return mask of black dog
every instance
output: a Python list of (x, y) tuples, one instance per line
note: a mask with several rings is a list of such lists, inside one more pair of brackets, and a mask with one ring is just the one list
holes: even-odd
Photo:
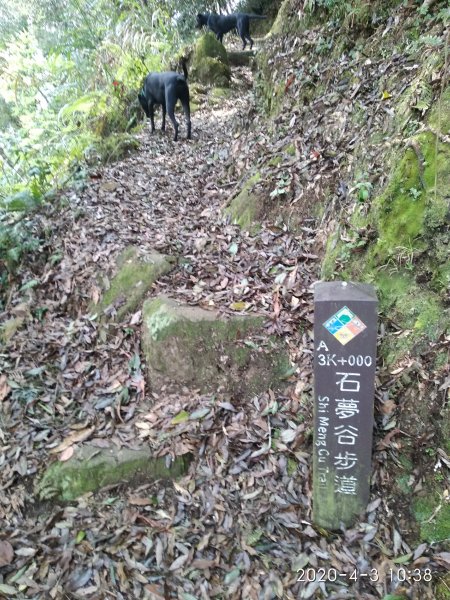
[(145, 113), (151, 122), (151, 128), (152, 134), (155, 130), (154, 119), (154, 106), (161, 104), (163, 114), (162, 123), (162, 130), (165, 130), (165, 123), (166, 111), (173, 124), (175, 132), (174, 141), (177, 141), (178, 135), (178, 124), (175, 118), (174, 110), (178, 99), (181, 102), (187, 123), (187, 138), (191, 139), (191, 124), (190, 115), (189, 92), (187, 81), (188, 74), (185, 64), (182, 64), (184, 75), (174, 72), (149, 73), (144, 82), (143, 89), (138, 95), (139, 101)]
[(216, 34), (218, 40), (222, 43), (223, 35), (231, 30), (236, 29), (243, 42), (243, 50), (246, 46), (246, 40), (249, 40), (250, 44), (250, 50), (252, 49), (253, 41), (249, 32), (250, 19), (265, 19), (265, 16), (241, 13), (236, 13), (228, 15), (220, 15), (213, 13), (205, 13), (207, 14), (197, 13), (197, 28), (200, 28), (206, 25), (208, 28)]

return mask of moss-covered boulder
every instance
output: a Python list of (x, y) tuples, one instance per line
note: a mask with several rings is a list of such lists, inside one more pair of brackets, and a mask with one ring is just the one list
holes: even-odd
[(199, 38), (195, 44), (190, 67), (190, 78), (203, 84), (212, 85), (219, 87), (229, 87), (231, 78), (231, 72), (225, 48), (210, 31)]
[(107, 309), (111, 307), (119, 320), (136, 309), (147, 291), (151, 288), (152, 284), (162, 275), (173, 269), (176, 262), (175, 257), (153, 253), (147, 255), (139, 256), (137, 248), (129, 246), (118, 259), (118, 270), (97, 306), (91, 305), (91, 312), (103, 313)]
[(271, 387), (280, 387), (289, 369), (289, 363), (285, 348), (280, 341), (264, 336), (262, 317), (237, 315), (226, 320), (216, 312), (179, 304), (165, 297), (145, 301), (143, 311), (143, 351), (146, 358), (148, 378), (151, 388), (158, 390), (167, 385), (169, 389), (181, 386), (191, 386), (205, 392), (214, 392), (219, 389), (246, 396), (257, 394)]
[(99, 449), (97, 446), (85, 445), (76, 450), (73, 456), (65, 462), (57, 461), (50, 465), (36, 486), (35, 492), (38, 498), (42, 500), (55, 497), (68, 502), (88, 492), (96, 491), (107, 485), (130, 482), (129, 483), (160, 479), (174, 479), (185, 474), (189, 465), (190, 455), (176, 457), (168, 467), (166, 457), (154, 458), (149, 449), (138, 450), (124, 449), (119, 450), (115, 447)]
[(258, 229), (257, 218), (260, 215), (262, 202), (260, 197), (254, 189), (255, 185), (261, 180), (261, 174), (257, 173), (249, 178), (242, 188), (238, 195), (233, 198), (224, 212), (229, 215), (234, 224), (238, 224), (241, 228), (249, 230), (253, 232)]

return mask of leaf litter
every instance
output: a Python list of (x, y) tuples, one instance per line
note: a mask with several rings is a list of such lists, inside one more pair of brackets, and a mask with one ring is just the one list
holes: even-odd
[[(382, 393), (403, 374), (380, 372), (372, 497), (365, 516), (352, 528), (331, 534), (311, 523), (313, 306), (311, 285), (317, 280), (322, 231), (308, 213), (326, 185), (337, 190), (333, 204), (347, 196), (339, 171), (347, 150), (355, 145), (354, 132), (346, 129), (345, 108), (333, 94), (340, 75), (323, 69), (330, 85), (317, 101), (316, 119), (304, 120), (300, 111), (285, 113), (270, 129), (256, 111), (250, 92), (241, 91), (217, 109), (202, 108), (193, 118), (193, 141), (171, 142), (169, 133), (140, 133), (141, 151), (93, 173), (84, 187), (63, 191), (59, 202), (36, 216), (36, 229), (49, 232), (39, 253), (26, 261), (12, 286), (1, 321), (20, 311), (26, 320), (1, 353), (0, 402), (0, 597), (46, 598), (191, 599), (351, 598), (369, 600), (405, 591), (402, 582), (390, 572), (398, 564), (431, 569), (434, 579), (449, 570), (449, 553), (439, 544), (411, 547), (393, 505), (388, 463), (396, 459), (398, 428), (385, 430), (395, 408)], [(143, 256), (152, 250), (188, 259), (154, 285), (151, 295), (163, 293), (190, 304), (219, 309), (224, 314), (238, 311), (265, 315), (267, 333), (285, 337), (293, 364), (284, 393), (269, 391), (249, 400), (225, 394), (205, 395), (193, 390), (157, 394), (145, 385), (140, 347), (140, 310), (118, 322), (100, 320), (89, 310), (112, 279), (115, 260), (128, 245), (136, 245)], [(100, 448), (110, 443), (117, 447), (139, 448), (146, 444), (159, 456), (190, 453), (195, 457), (187, 476), (174, 483), (146, 482), (132, 488), (125, 482), (69, 503), (32, 501), (33, 479), (53, 460), (68, 460), (74, 447), (86, 440)], [(263, 172), (266, 201), (275, 188), (284, 192), (272, 195), (294, 211), (301, 203), (304, 213), (296, 233), (274, 221), (268, 208), (258, 233), (251, 234), (234, 226), (220, 210), (240, 188), (242, 178), (257, 169)], [(379, 117), (373, 85), (369, 85), (380, 66), (371, 64), (361, 70), (359, 83), (346, 96), (366, 102), (373, 122)], [(300, 574), (307, 569), (335, 569), (344, 575), (338, 582), (300, 581)], [(434, 598), (430, 582), (420, 581), (410, 585), (407, 598)], [(298, 93), (297, 79), (289, 76), (289, 51), (279, 49), (286, 72), (285, 96)], [(295, 160), (289, 157), (276, 169), (267, 165), (269, 159), (280, 154), (287, 143), (295, 145)], [(338, 131), (325, 134), (320, 123), (324, 113), (334, 113)], [(350, 577), (353, 572), (377, 571), (377, 580)], [(415, 364), (416, 377), (427, 379), (422, 365)], [(374, 170), (384, 178), (374, 156)], [(240, 69), (240, 76), (249, 79), (249, 71)], [(306, 48), (314, 32), (302, 42)], [(289, 177), (278, 179), (277, 170)]]

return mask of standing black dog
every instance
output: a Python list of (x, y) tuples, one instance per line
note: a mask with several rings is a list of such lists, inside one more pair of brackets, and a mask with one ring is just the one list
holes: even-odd
[(243, 42), (243, 50), (246, 46), (246, 40), (249, 40), (250, 44), (250, 50), (254, 44), (249, 31), (250, 19), (265, 19), (265, 16), (241, 13), (236, 13), (228, 15), (220, 15), (213, 13), (205, 13), (207, 14), (197, 13), (197, 28), (200, 28), (206, 25), (208, 28), (216, 34), (218, 40), (222, 43), (223, 35), (231, 30), (236, 29)]
[(151, 128), (152, 134), (155, 130), (154, 119), (154, 105), (161, 105), (163, 114), (162, 123), (162, 130), (165, 130), (165, 123), (166, 111), (174, 127), (175, 132), (174, 141), (177, 141), (178, 135), (178, 124), (175, 117), (174, 111), (177, 100), (180, 100), (182, 105), (187, 124), (187, 138), (191, 139), (191, 124), (190, 115), (189, 92), (187, 81), (188, 74), (186, 66), (183, 61), (182, 67), (183, 67), (184, 76), (175, 72), (154, 72), (149, 74), (144, 81), (143, 89), (138, 95), (139, 101), (145, 113), (151, 122)]

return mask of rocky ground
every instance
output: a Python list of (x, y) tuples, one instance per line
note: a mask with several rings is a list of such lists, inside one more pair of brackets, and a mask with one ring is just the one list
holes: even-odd
[[(354, 528), (334, 534), (315, 528), (311, 522), (312, 364), (312, 284), (319, 274), (315, 247), (316, 223), (306, 214), (296, 235), (269, 219), (252, 235), (231, 224), (223, 209), (253, 165), (281, 152), (290, 140), (288, 128), (268, 128), (254, 108), (249, 70), (236, 71), (232, 97), (212, 106), (205, 102), (193, 116), (193, 140), (185, 141), (183, 122), (179, 143), (172, 142), (171, 131), (139, 134), (140, 151), (117, 163), (92, 171), (85, 185), (68, 190), (34, 222), (43, 237), (41, 251), (28, 259), (11, 288), (2, 320), (15, 318), (22, 323), (1, 353), (0, 398), (0, 598), (170, 599), (221, 598), (263, 599), (280, 598), (376, 599), (386, 597), (435, 598), (433, 589), (449, 565), (450, 555), (441, 544), (412, 544), (405, 535), (386, 485), (388, 432), (379, 430), (374, 462), (373, 494), (365, 518)], [(114, 322), (115, 306), (108, 309), (109, 322), (94, 317), (95, 306), (112, 277), (119, 254), (131, 244), (144, 253), (156, 251), (188, 260), (156, 283), (150, 295), (162, 293), (192, 305), (218, 309), (225, 314), (243, 311), (265, 316), (267, 333), (278, 335), (287, 343), (293, 368), (284, 393), (268, 392), (248, 400), (231, 395), (207, 395), (181, 388), (176, 394), (156, 393), (146, 383), (140, 347), (141, 311)], [(101, 448), (107, 442), (124, 449), (150, 445), (157, 456), (169, 456), (175, 447), (195, 455), (187, 476), (173, 483), (124, 483), (68, 503), (33, 499), (34, 479), (50, 462), (62, 458), (55, 451), (65, 440), (67, 448), (86, 441)], [(406, 562), (409, 569), (422, 568), (415, 580), (404, 583), (398, 569)], [(175, 419), (184, 410), (193, 417), (186, 422)], [(344, 574), (330, 583), (329, 568)], [(286, 165), (293, 161), (292, 155), (285, 154)]]

